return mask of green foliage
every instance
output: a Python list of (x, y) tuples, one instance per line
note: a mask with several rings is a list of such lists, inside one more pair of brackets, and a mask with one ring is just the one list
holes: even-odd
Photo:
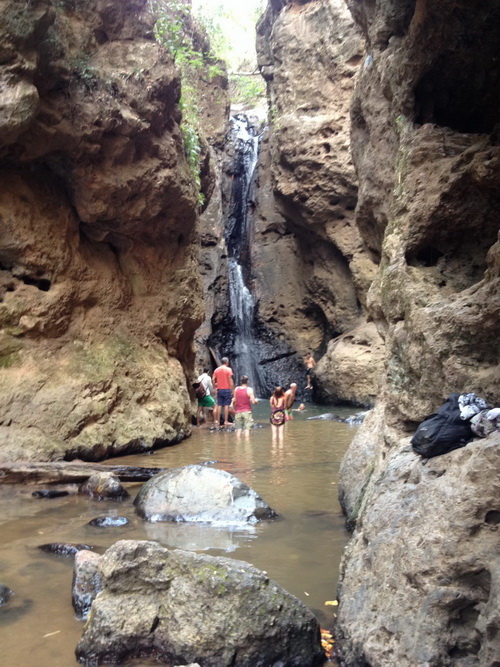
[(152, 0), (151, 4), (158, 17), (155, 26), (155, 35), (158, 42), (166, 48), (180, 69), (181, 73), (182, 91), (180, 106), (182, 113), (181, 129), (183, 134), (185, 152), (188, 164), (194, 178), (199, 195), (199, 206), (203, 204), (204, 198), (201, 192), (200, 169), (201, 146), (200, 137), (200, 119), (201, 115), (196, 82), (196, 78), (206, 73), (210, 79), (222, 73), (221, 69), (215, 64), (213, 53), (203, 53), (196, 41), (196, 27), (192, 17), (190, 5), (182, 0)]
[(265, 97), (266, 92), (266, 88), (264, 80), (260, 75), (246, 74), (231, 74), (229, 78), (229, 89), (232, 102), (243, 104), (250, 107), (255, 106), (262, 102)]

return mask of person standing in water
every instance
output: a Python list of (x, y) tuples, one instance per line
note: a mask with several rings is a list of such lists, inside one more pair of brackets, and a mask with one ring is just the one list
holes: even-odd
[(235, 411), (235, 425), (237, 437), (241, 436), (242, 430), (246, 437), (248, 438), (253, 425), (252, 406), (258, 402), (254, 395), (253, 389), (248, 386), (248, 377), (244, 375), (240, 377), (240, 385), (236, 387), (232, 401), (232, 406)]
[(277, 385), (270, 399), (271, 414), (270, 418), (272, 433), (272, 439), (274, 443), (277, 439), (281, 443), (283, 441), (285, 418), (286, 400), (285, 393), (282, 386)]
[(286, 416), (287, 420), (293, 419), (292, 410), (293, 402), (294, 404), (297, 388), (297, 383), (291, 383), (288, 390), (285, 392), (286, 404)]
[(213, 386), (212, 381), (208, 372), (208, 368), (204, 368), (194, 385), (195, 391), (198, 401), (198, 407), (196, 417), (197, 426), (199, 426), (202, 418), (205, 423), (208, 423), (206, 410), (211, 413), (213, 425), (215, 426), (215, 401), (211, 394), (213, 393)]
[(220, 424), (221, 408), (224, 407), (224, 424), (227, 428), (229, 421), (229, 407), (231, 404), (234, 385), (233, 376), (233, 372), (229, 365), (229, 359), (223, 356), (222, 363), (214, 372), (212, 378), (217, 397), (217, 406), (215, 412), (215, 421), (218, 427)]

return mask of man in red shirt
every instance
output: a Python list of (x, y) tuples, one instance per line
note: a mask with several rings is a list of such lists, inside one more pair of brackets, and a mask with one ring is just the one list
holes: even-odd
[(221, 408), (224, 407), (224, 423), (227, 428), (228, 423), (229, 407), (231, 403), (234, 387), (233, 372), (229, 365), (229, 361), (227, 357), (222, 357), (222, 365), (217, 368), (214, 372), (212, 378), (217, 397), (217, 404), (215, 418), (215, 424), (220, 425)]

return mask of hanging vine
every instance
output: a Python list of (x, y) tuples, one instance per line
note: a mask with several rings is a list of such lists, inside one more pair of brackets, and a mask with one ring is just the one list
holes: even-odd
[(196, 84), (197, 77), (206, 72), (210, 78), (222, 73), (221, 69), (216, 65), (209, 63), (214, 57), (207, 57), (196, 45), (196, 28), (203, 30), (203, 26), (195, 26), (190, 5), (184, 0), (151, 0), (151, 6), (157, 17), (155, 28), (155, 36), (157, 40), (170, 54), (180, 69), (182, 90), (180, 104), (182, 115), (181, 130), (183, 135), (186, 158), (196, 184), (199, 195), (199, 205), (204, 204), (204, 195), (200, 191), (201, 186), (200, 175), (201, 144), (200, 139), (200, 125), (201, 113), (199, 96)]

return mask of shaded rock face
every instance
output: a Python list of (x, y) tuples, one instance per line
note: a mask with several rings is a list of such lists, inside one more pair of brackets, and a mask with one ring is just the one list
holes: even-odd
[(276, 518), (276, 514), (258, 494), (237, 478), (226, 471), (213, 469), (198, 464), (181, 468), (175, 468), (154, 477), (144, 484), (134, 502), (139, 515), (150, 521), (202, 522), (220, 524), (254, 523), (259, 520)]
[(400, 447), (388, 451), (383, 469), (376, 472), (367, 489), (355, 533), (348, 546), (343, 566), (337, 631), (346, 664), (351, 665), (460, 665), (493, 665), (500, 654), (500, 641), (498, 533), (500, 521), (500, 487), (497, 472), (500, 467), (500, 433), (431, 460), (424, 466), (403, 440)]
[[(325, 354), (329, 341), (364, 324), (366, 295), (377, 268), (373, 258), (366, 250), (355, 224), (355, 210), (357, 198), (357, 179), (350, 155), (349, 110), (355, 76), (362, 58), (362, 43), (345, 4), (336, 0), (323, 0), (309, 3), (271, 2), (258, 26), (259, 69), (267, 81), (270, 101), (270, 124), (269, 141), (264, 143), (259, 173), (254, 247), (255, 289), (259, 302), (258, 316), (263, 335), (269, 342), (268, 364), (287, 363), (299, 381), (298, 368), (305, 379), (300, 357), (309, 350), (318, 358)], [(349, 375), (354, 358), (339, 345), (331, 350), (315, 380), (318, 400), (343, 400), (363, 403), (376, 393), (376, 384), (367, 377), (363, 388), (357, 394), (355, 376), (345, 381), (351, 388), (332, 383), (329, 376), (338, 363)], [(366, 349), (370, 353), (372, 340), (379, 348), (382, 342), (374, 332)], [(378, 350), (373, 355), (372, 366), (381, 368)]]
[(143, 450), (179, 441), (190, 432), (190, 408), (185, 375), (193, 365), (192, 338), (202, 318), (195, 232), (197, 192), (184, 155), (178, 103), (180, 78), (168, 54), (156, 44), (147, 0), (91, 0), (83, 4), (34, 0), (25, 6), (8, 0), (2, 1), (0, 141), (2, 164), (0, 171), (0, 361), (0, 427), (1, 457), (46, 460), (77, 457), (96, 460), (107, 455)]
[(127, 659), (153, 657), (161, 663), (174, 665), (195, 662), (210, 667), (261, 667), (278, 664), (290, 667), (307, 667), (321, 664), (323, 660), (317, 621), (302, 603), (272, 582), (263, 572), (244, 562), (178, 551), (170, 551), (153, 542), (119, 541), (101, 557), (99, 568), (104, 588), (94, 601), (81, 639), (76, 650), (77, 659), (84, 664), (121, 663)]
[(354, 533), (342, 565), (338, 622), (339, 643), (348, 664), (403, 665), (427, 664), (480, 666), (494, 664), (498, 659), (498, 535), (498, 434), (422, 464), (409, 448), (409, 434), (453, 392), (473, 391), (496, 405), (500, 394), (499, 352), (500, 316), (500, 244), (498, 240), (499, 150), (496, 126), (499, 120), (497, 68), (491, 66), (498, 53), (497, 30), (500, 8), (497, 2), (475, 8), (448, 3), (386, 2), (349, 2), (366, 38), (367, 51), (358, 79), (351, 112), (353, 156), (359, 178), (359, 196), (356, 216), (362, 239), (381, 263), (367, 297), (368, 312), (385, 340), (387, 354), (378, 405), (361, 426), (341, 465), (340, 495)]
[(422, 2), (396, 3), (384, 2), (374, 12), (367, 3), (353, 3), (353, 12), (365, 29), (368, 54), (361, 69), (351, 113), (353, 154), (360, 180), (357, 221), (366, 243), (381, 255), (381, 265), (368, 296), (370, 313), (385, 339), (388, 350), (386, 389), (392, 420), (418, 422), (453, 391), (472, 390), (494, 401), (500, 390), (498, 363), (499, 306), (498, 175), (500, 152), (494, 129), (498, 106), (490, 105), (498, 87), (490, 81), (496, 70), (490, 66), (493, 51), (497, 48), (496, 32), (487, 27), (497, 25), (500, 8), (495, 4), (476, 13), (469, 9), (458, 10), (450, 3), (432, 7)]

